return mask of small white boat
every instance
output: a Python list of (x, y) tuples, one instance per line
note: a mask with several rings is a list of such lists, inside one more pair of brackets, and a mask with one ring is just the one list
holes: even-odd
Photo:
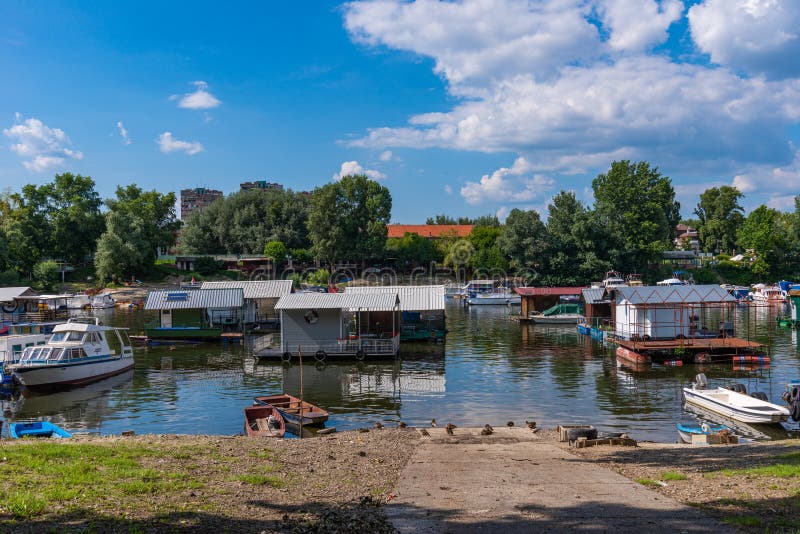
[(693, 387), (682, 388), (686, 402), (731, 419), (747, 423), (777, 423), (788, 420), (789, 410), (781, 406), (741, 393), (724, 388), (706, 389), (707, 382), (703, 374), (699, 374)]
[(90, 305), (92, 309), (103, 309), (112, 308), (115, 306), (116, 302), (110, 294), (99, 294), (92, 298)]
[(560, 303), (546, 310), (539, 312), (530, 313), (528, 317), (529, 321), (536, 324), (576, 324), (583, 323), (586, 318), (581, 313), (581, 308), (580, 304), (568, 303)]
[(67, 298), (67, 309), (84, 309), (91, 306), (92, 299), (90, 296), (82, 293), (77, 293)]
[(73, 319), (54, 328), (53, 333), (45, 345), (27, 347), (22, 353), (18, 362), (9, 366), (15, 380), (28, 388), (76, 385), (80, 385), (124, 372), (134, 366), (132, 346), (125, 329), (103, 326), (97, 318), (92, 318), (93, 323)]
[(601, 287), (608, 288), (623, 287), (627, 287), (628, 283), (624, 280), (619, 272), (611, 270), (607, 272), (605, 277), (601, 283)]
[(503, 290), (477, 294), (468, 298), (466, 302), (470, 305), (521, 305), (521, 296), (510, 290)]

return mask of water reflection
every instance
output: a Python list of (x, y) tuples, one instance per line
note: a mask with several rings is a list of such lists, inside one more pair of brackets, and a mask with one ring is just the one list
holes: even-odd
[[(378, 419), (388, 426), (401, 419), (410, 425), (427, 425), (432, 417), (442, 422), (477, 426), (535, 419), (542, 426), (589, 423), (608, 430), (628, 431), (638, 439), (675, 441), (675, 423), (696, 420), (696, 416), (683, 411), (681, 389), (699, 372), (705, 372), (713, 386), (736, 380), (751, 390), (761, 390), (777, 402), (786, 382), (800, 375), (796, 329), (776, 329), (774, 318), (781, 310), (755, 307), (707, 308), (699, 311), (703, 325), (713, 329), (722, 320), (733, 320), (739, 334), (749, 334), (770, 345), (771, 366), (741, 370), (730, 365), (632, 368), (618, 364), (611, 349), (577, 334), (573, 325), (521, 325), (512, 320), (511, 310), (503, 306), (465, 308), (457, 304), (447, 308), (448, 337), (445, 344), (403, 345), (400, 359), (374, 362), (336, 362), (326, 365), (304, 364), (301, 371), (305, 398), (331, 411), (329, 425), (342, 429), (370, 426)], [(243, 345), (213, 344), (163, 346), (135, 349), (135, 372), (70, 391), (41, 396), (13, 397), (3, 403), (7, 419), (51, 418), (71, 431), (114, 433), (132, 429), (139, 433), (236, 434), (242, 432), (242, 410), (254, 396), (287, 392), (300, 395), (301, 366), (257, 362), (248, 342)], [(106, 324), (129, 326), (134, 334), (141, 329), (148, 315), (138, 310), (98, 310)]]

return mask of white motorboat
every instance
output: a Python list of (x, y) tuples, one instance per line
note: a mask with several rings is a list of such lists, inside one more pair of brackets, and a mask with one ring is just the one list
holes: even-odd
[(53, 333), (45, 345), (27, 347), (22, 353), (18, 362), (9, 367), (16, 381), (29, 388), (74, 385), (81, 385), (123, 372), (134, 367), (132, 346), (125, 329), (103, 326), (97, 318), (90, 318), (94, 322), (89, 322), (85, 319), (73, 319), (54, 328)]
[(771, 286), (767, 286), (764, 284), (755, 284), (750, 294), (752, 301), (763, 304), (784, 303), (786, 300), (786, 292), (776, 285)]
[(508, 289), (506, 290), (496, 291), (485, 293), (479, 293), (466, 299), (469, 305), (521, 305), (521, 296)]
[(112, 308), (115, 306), (116, 302), (110, 294), (99, 294), (92, 298), (90, 305), (92, 309), (103, 309)]
[(580, 304), (570, 303), (559, 303), (548, 309), (541, 312), (534, 312), (529, 314), (528, 319), (531, 322), (537, 324), (570, 324), (575, 325), (585, 321), (585, 316), (581, 314), (581, 308)]
[(682, 388), (686, 402), (730, 419), (747, 423), (777, 423), (788, 420), (789, 410), (784, 407), (741, 393), (720, 387), (711, 389), (706, 388), (707, 382), (704, 375), (700, 374), (696, 379), (696, 383), (692, 387)]
[(612, 270), (607, 272), (605, 277), (601, 283), (601, 287), (607, 288), (626, 287), (628, 286), (627, 282), (623, 279), (620, 273)]
[(89, 295), (81, 293), (77, 293), (70, 296), (67, 300), (67, 309), (84, 309), (91, 306), (92, 299)]

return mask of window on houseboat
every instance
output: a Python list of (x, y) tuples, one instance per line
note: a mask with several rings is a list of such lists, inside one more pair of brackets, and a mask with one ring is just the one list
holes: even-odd
[(72, 350), (71, 348), (71, 353), (70, 357), (73, 359), (76, 359), (85, 357), (85, 353), (83, 349), (81, 348), (73, 348)]
[(83, 337), (83, 333), (81, 332), (75, 331), (71, 331), (67, 333), (66, 341), (71, 341), (73, 342), (82, 341)]
[(54, 333), (51, 337), (51, 341), (54, 342), (58, 342), (65, 341), (66, 333), (64, 332), (56, 332), (58, 333)]

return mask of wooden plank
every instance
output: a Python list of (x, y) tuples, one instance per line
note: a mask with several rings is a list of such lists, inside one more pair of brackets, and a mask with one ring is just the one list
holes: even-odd
[(585, 438), (579, 438), (575, 444), (575, 448), (583, 448), (600, 445), (627, 446), (637, 446), (636, 440), (629, 438), (606, 438), (589, 440)]

